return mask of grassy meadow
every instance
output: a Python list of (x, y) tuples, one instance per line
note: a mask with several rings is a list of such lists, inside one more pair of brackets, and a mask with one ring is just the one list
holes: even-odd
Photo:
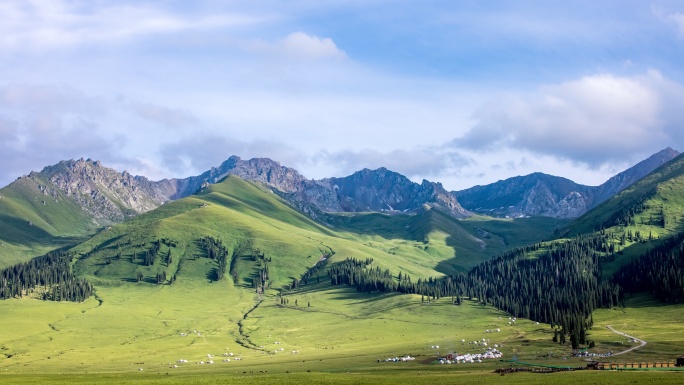
[[(161, 286), (145, 283), (98, 288), (98, 296), (83, 303), (59, 303), (17, 299), (0, 302), (3, 326), (0, 336), (0, 380), (4, 383), (118, 383), (132, 381), (175, 383), (260, 383), (268, 381), (309, 381), (315, 383), (382, 383), (396, 376), (421, 383), (440, 383), (464, 381), (476, 383), (497, 383), (501, 378), (492, 371), (500, 367), (517, 367), (521, 364), (494, 360), (476, 364), (440, 365), (433, 362), (448, 353), (475, 353), (485, 348), (468, 342), (489, 340), (489, 346), (499, 345), (505, 360), (517, 359), (522, 362), (571, 367), (586, 366), (586, 360), (569, 357), (570, 349), (551, 342), (552, 333), (549, 326), (521, 319), (509, 326), (507, 314), (471, 301), (455, 307), (447, 297), (428, 304), (421, 303), (419, 295), (370, 295), (343, 288), (314, 288), (294, 291), (286, 295), (290, 304), (283, 307), (272, 293), (260, 297), (224, 282), (208, 285), (179, 281), (173, 285)], [(609, 325), (647, 341), (648, 345), (624, 356), (600, 359), (615, 362), (649, 362), (675, 359), (673, 353), (684, 350), (683, 327), (675, 318), (682, 312), (681, 306), (663, 306), (646, 297), (635, 297), (628, 308), (602, 309), (594, 314), (595, 325), (590, 337), (596, 341), (595, 352), (615, 351), (631, 346), (627, 338), (609, 332), (604, 326)], [(609, 383), (619, 375), (633, 380), (672, 383), (684, 373), (615, 373), (609, 374), (583, 373), (529, 374), (507, 374), (510, 381), (542, 382), (554, 377), (554, 382), (585, 380), (596, 383)], [(415, 356), (412, 362), (377, 362), (387, 357)]]
[[(477, 216), (463, 220), (451, 219), (432, 209), (413, 216), (366, 214), (336, 217), (330, 228), (320, 225), (287, 206), (276, 195), (232, 176), (197, 195), (180, 200), (102, 231), (72, 249), (74, 272), (94, 283), (96, 295), (82, 303), (40, 301), (28, 298), (0, 301), (0, 383), (9, 383), (205, 383), (367, 383), (382, 384), (399, 380), (418, 384), (463, 383), (610, 383), (625, 379), (642, 383), (681, 383), (683, 373), (617, 373), (493, 374), (495, 368), (523, 365), (510, 361), (568, 367), (586, 367), (585, 359), (570, 357), (570, 347), (553, 343), (551, 326), (522, 319), (512, 323), (507, 313), (467, 300), (455, 307), (449, 297), (424, 303), (418, 295), (360, 293), (345, 287), (332, 287), (324, 271), (314, 274), (307, 284), (292, 289), (291, 283), (324, 258), (331, 264), (348, 258), (373, 259), (373, 266), (418, 278), (435, 277), (466, 269), (509, 248), (548, 239), (563, 222), (550, 219), (495, 219)], [(681, 321), (682, 305), (664, 306), (643, 295), (631, 298), (626, 308), (597, 310), (590, 338), (596, 342), (595, 352), (617, 351), (631, 343), (604, 328), (608, 325), (649, 342), (646, 347), (619, 357), (619, 362), (651, 360), (668, 361), (684, 353), (684, 325)], [(230, 270), (221, 281), (216, 279), (217, 262), (207, 257), (197, 241), (202, 237), (220, 239), (232, 257)], [(449, 353), (478, 353), (497, 344), (504, 358), (474, 364), (438, 365), (434, 360)], [(270, 270), (269, 285), (260, 293), (251, 286), (257, 274), (267, 264)], [(158, 257), (148, 266), (141, 258), (155, 242), (162, 240)], [(406, 356), (416, 357), (410, 362), (385, 362), (385, 358)], [(163, 271), (168, 279), (158, 284), (154, 278)], [(266, 257), (260, 260), (251, 254), (256, 248)]]

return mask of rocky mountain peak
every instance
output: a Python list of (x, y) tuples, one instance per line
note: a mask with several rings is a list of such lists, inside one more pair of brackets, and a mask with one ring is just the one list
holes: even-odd
[(73, 201), (93, 218), (95, 225), (104, 225), (119, 222), (143, 212), (153, 209), (169, 199), (168, 197), (146, 178), (133, 176), (125, 171), (120, 173), (113, 169), (104, 167), (99, 160), (81, 159), (69, 159), (44, 168), (39, 172), (31, 172), (25, 180), (44, 195), (56, 200), (62, 197)]
[(467, 209), (491, 215), (519, 217), (536, 215), (563, 218), (571, 218), (578, 217), (607, 199), (631, 185), (665, 163), (676, 157), (680, 153), (670, 148), (666, 148), (634, 166), (616, 175), (600, 186), (585, 186), (564, 178), (536, 172), (525, 176), (519, 176), (499, 181), (489, 185), (473, 187), (469, 189), (452, 192), (463, 206)]

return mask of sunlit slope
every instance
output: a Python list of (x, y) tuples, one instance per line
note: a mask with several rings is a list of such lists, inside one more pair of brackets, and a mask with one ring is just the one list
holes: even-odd
[[(223, 279), (236, 280), (238, 286), (250, 287), (261, 269), (268, 264), (270, 288), (280, 288), (289, 285), (324, 257), (333, 262), (349, 258), (365, 259), (372, 258), (377, 266), (421, 277), (437, 276), (451, 271), (437, 268), (441, 262), (455, 257), (454, 247), (447, 244), (446, 237), (436, 237), (434, 231), (430, 232), (427, 241), (386, 234), (377, 235), (370, 231), (351, 227), (327, 228), (313, 221), (290, 207), (274, 194), (237, 177), (231, 176), (222, 182), (211, 186), (199, 194), (168, 204), (104, 231), (74, 249), (81, 256), (75, 267), (77, 273), (92, 279), (97, 284), (137, 281), (141, 273), (145, 282), (156, 282), (157, 274), (165, 274), (167, 284), (175, 276), (177, 280), (198, 279), (210, 282), (216, 279), (217, 262), (207, 257), (198, 240), (207, 236), (221, 241), (230, 257), (234, 257)], [(414, 221), (408, 226), (418, 226), (419, 217), (387, 217), (381, 220), (389, 220), (394, 227), (406, 226), (403, 221)], [(152, 264), (143, 263), (144, 256), (157, 241), (160, 245), (158, 256)], [(473, 238), (464, 233), (463, 239)]]
[(53, 249), (77, 242), (76, 238), (81, 237), (95, 229), (95, 225), (87, 214), (75, 203), (58, 192), (56, 196), (49, 196), (40, 191), (41, 179), (37, 176), (36, 179), (21, 178), (4, 188), (0, 189), (0, 245), (0, 268), (24, 261)]
[(566, 230), (567, 235), (576, 235), (619, 226), (630, 226), (645, 232), (651, 231), (657, 234), (664, 235), (681, 229), (682, 217), (684, 213), (684, 156), (680, 155), (623, 191), (616, 195), (570, 224)]
[(662, 239), (684, 230), (684, 156), (680, 155), (623, 191), (614, 196), (571, 223), (558, 234), (564, 237), (569, 237), (601, 231), (609, 236), (610, 242), (616, 249), (616, 253), (602, 263), (604, 276), (608, 277), (622, 265), (644, 254)]
[(568, 220), (543, 217), (510, 219), (481, 216), (477, 215), (463, 219), (457, 219), (437, 209), (426, 206), (415, 215), (391, 215), (380, 213), (342, 214), (333, 215), (330, 221), (341, 232), (353, 234), (369, 243), (381, 240), (393, 240), (387, 245), (397, 244), (386, 251), (393, 253), (403, 251), (402, 244), (411, 244), (410, 252), (421, 251), (431, 256), (435, 260), (442, 260), (437, 267), (438, 272), (446, 274), (465, 271), (481, 262), (509, 249), (553, 238), (556, 229), (566, 224)]

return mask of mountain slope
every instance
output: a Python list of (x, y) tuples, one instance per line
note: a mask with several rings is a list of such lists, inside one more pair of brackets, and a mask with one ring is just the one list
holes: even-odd
[(597, 206), (614, 195), (635, 183), (659, 167), (677, 157), (681, 153), (669, 147), (661, 151), (640, 162), (634, 166), (614, 176), (604, 183), (598, 188), (590, 208)]
[(467, 215), (467, 211), (462, 208), (456, 199), (439, 184), (424, 180), (421, 184), (414, 183), (401, 174), (382, 168), (375, 170), (364, 169), (346, 177), (308, 180), (297, 171), (272, 160), (264, 158), (258, 158), (243, 160), (236, 156), (232, 156), (218, 167), (210, 170), (196, 177), (159, 181), (160, 184), (175, 186), (175, 192), (169, 197), (175, 199), (184, 197), (194, 193), (205, 183), (216, 183), (228, 175), (234, 175), (246, 180), (263, 184), (275, 190), (293, 205), (303, 211), (315, 216), (315, 212), (358, 212), (371, 211), (375, 212), (390, 211), (414, 212), (427, 203), (436, 205), (453, 214), (462, 217)]
[[(348, 258), (372, 258), (377, 266), (394, 270), (400, 268), (403, 272), (419, 276), (440, 275), (435, 269), (440, 262), (453, 256), (454, 250), (446, 246), (444, 254), (437, 255), (426, 252), (422, 241), (377, 239), (372, 243), (365, 242), (372, 237), (361, 234), (332, 231), (291, 208), (276, 195), (263, 190), (256, 185), (231, 175), (219, 183), (210, 185), (198, 194), (167, 204), (100, 233), (73, 249), (82, 255), (74, 267), (78, 273), (100, 284), (135, 281), (139, 272), (145, 281), (153, 282), (158, 273), (165, 274), (167, 283), (175, 279), (207, 281), (216, 279), (217, 261), (206, 258), (200, 240), (208, 237), (221, 241), (230, 261), (225, 267), (225, 279), (232, 280), (240, 287), (253, 286), (261, 268), (268, 262), (270, 287), (282, 287), (299, 278), (322, 258), (341, 260)], [(147, 255), (157, 242), (160, 246), (152, 263), (143, 263), (143, 256)], [(252, 257), (263, 254), (262, 259)]]
[(684, 155), (680, 155), (657, 169), (629, 187), (604, 202), (570, 224), (567, 229), (567, 235), (575, 235), (610, 228), (627, 226), (638, 230), (646, 236), (649, 232), (659, 235), (664, 235), (681, 230), (684, 213)]
[[(164, 203), (192, 195), (208, 185), (216, 183), (231, 175), (262, 184), (287, 199), (291, 205), (313, 218), (319, 218), (323, 212), (361, 211), (382, 211), (391, 209), (391, 204), (400, 207), (402, 211), (416, 211), (423, 203), (430, 203), (462, 217), (466, 212), (440, 184), (425, 181), (420, 185), (412, 182), (402, 175), (383, 169), (373, 171), (365, 170), (345, 178), (332, 178), (321, 181), (308, 180), (292, 168), (285, 167), (270, 159), (258, 158), (246, 160), (233, 156), (219, 166), (194, 177), (153, 181), (124, 172), (120, 173), (89, 159), (63, 161), (23, 177), (1, 190), (0, 195), (5, 197), (0, 223), (0, 240), (10, 245), (0, 260), (0, 265), (24, 260), (63, 244), (55, 238), (90, 233), (101, 227), (119, 223), (156, 208)], [(37, 249), (33, 248), (36, 243), (42, 246)]]
[[(435, 183), (425, 180), (420, 184), (414, 183), (401, 174), (382, 168), (374, 170), (364, 169), (346, 177), (340, 178), (330, 178), (324, 179), (319, 183), (326, 186), (334, 192), (342, 212), (358, 212), (371, 211), (380, 212), (385, 211), (414, 212), (426, 204), (437, 206), (443, 210), (459, 217), (467, 216), (467, 211), (463, 209), (456, 199), (447, 192), (440, 183)], [(326, 206), (318, 204), (322, 209)]]
[(157, 207), (168, 199), (165, 195), (165, 191), (145, 178), (131, 175), (126, 172), (121, 173), (103, 166), (97, 161), (80, 159), (64, 161), (52, 166), (45, 167), (42, 171), (23, 176), (0, 190), (0, 241), (10, 245), (0, 260), (0, 265), (5, 265), (13, 261), (24, 260), (73, 241), (70, 237), (87, 235), (100, 227), (122, 222), (139, 214)]
[(578, 216), (586, 211), (593, 197), (593, 191), (591, 187), (581, 185), (564, 178), (549, 175), (541, 173), (534, 173), (529, 175), (510, 178), (487, 185), (454, 192), (456, 197), (462, 205), (470, 210), (491, 215), (516, 217), (525, 216), (545, 216), (561, 218), (569, 218)]
[(614, 176), (600, 186), (587, 186), (575, 183), (565, 178), (538, 173), (515, 177), (482, 186), (477, 186), (452, 193), (466, 209), (480, 213), (492, 215), (517, 217), (524, 216), (546, 216), (560, 218), (573, 218), (578, 217), (599, 204), (637, 181), (666, 162), (675, 157), (680, 153), (670, 148), (666, 148), (634, 166)]

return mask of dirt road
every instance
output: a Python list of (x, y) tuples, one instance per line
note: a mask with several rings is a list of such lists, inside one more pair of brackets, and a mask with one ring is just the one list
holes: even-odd
[(624, 354), (640, 348), (646, 345), (648, 343), (647, 342), (638, 338), (634, 337), (622, 332), (615, 330), (612, 326), (608, 325), (606, 327), (610, 330), (615, 333), (640, 342), (640, 345), (638, 346), (633, 347), (623, 351), (615, 353), (612, 354), (612, 356)]

